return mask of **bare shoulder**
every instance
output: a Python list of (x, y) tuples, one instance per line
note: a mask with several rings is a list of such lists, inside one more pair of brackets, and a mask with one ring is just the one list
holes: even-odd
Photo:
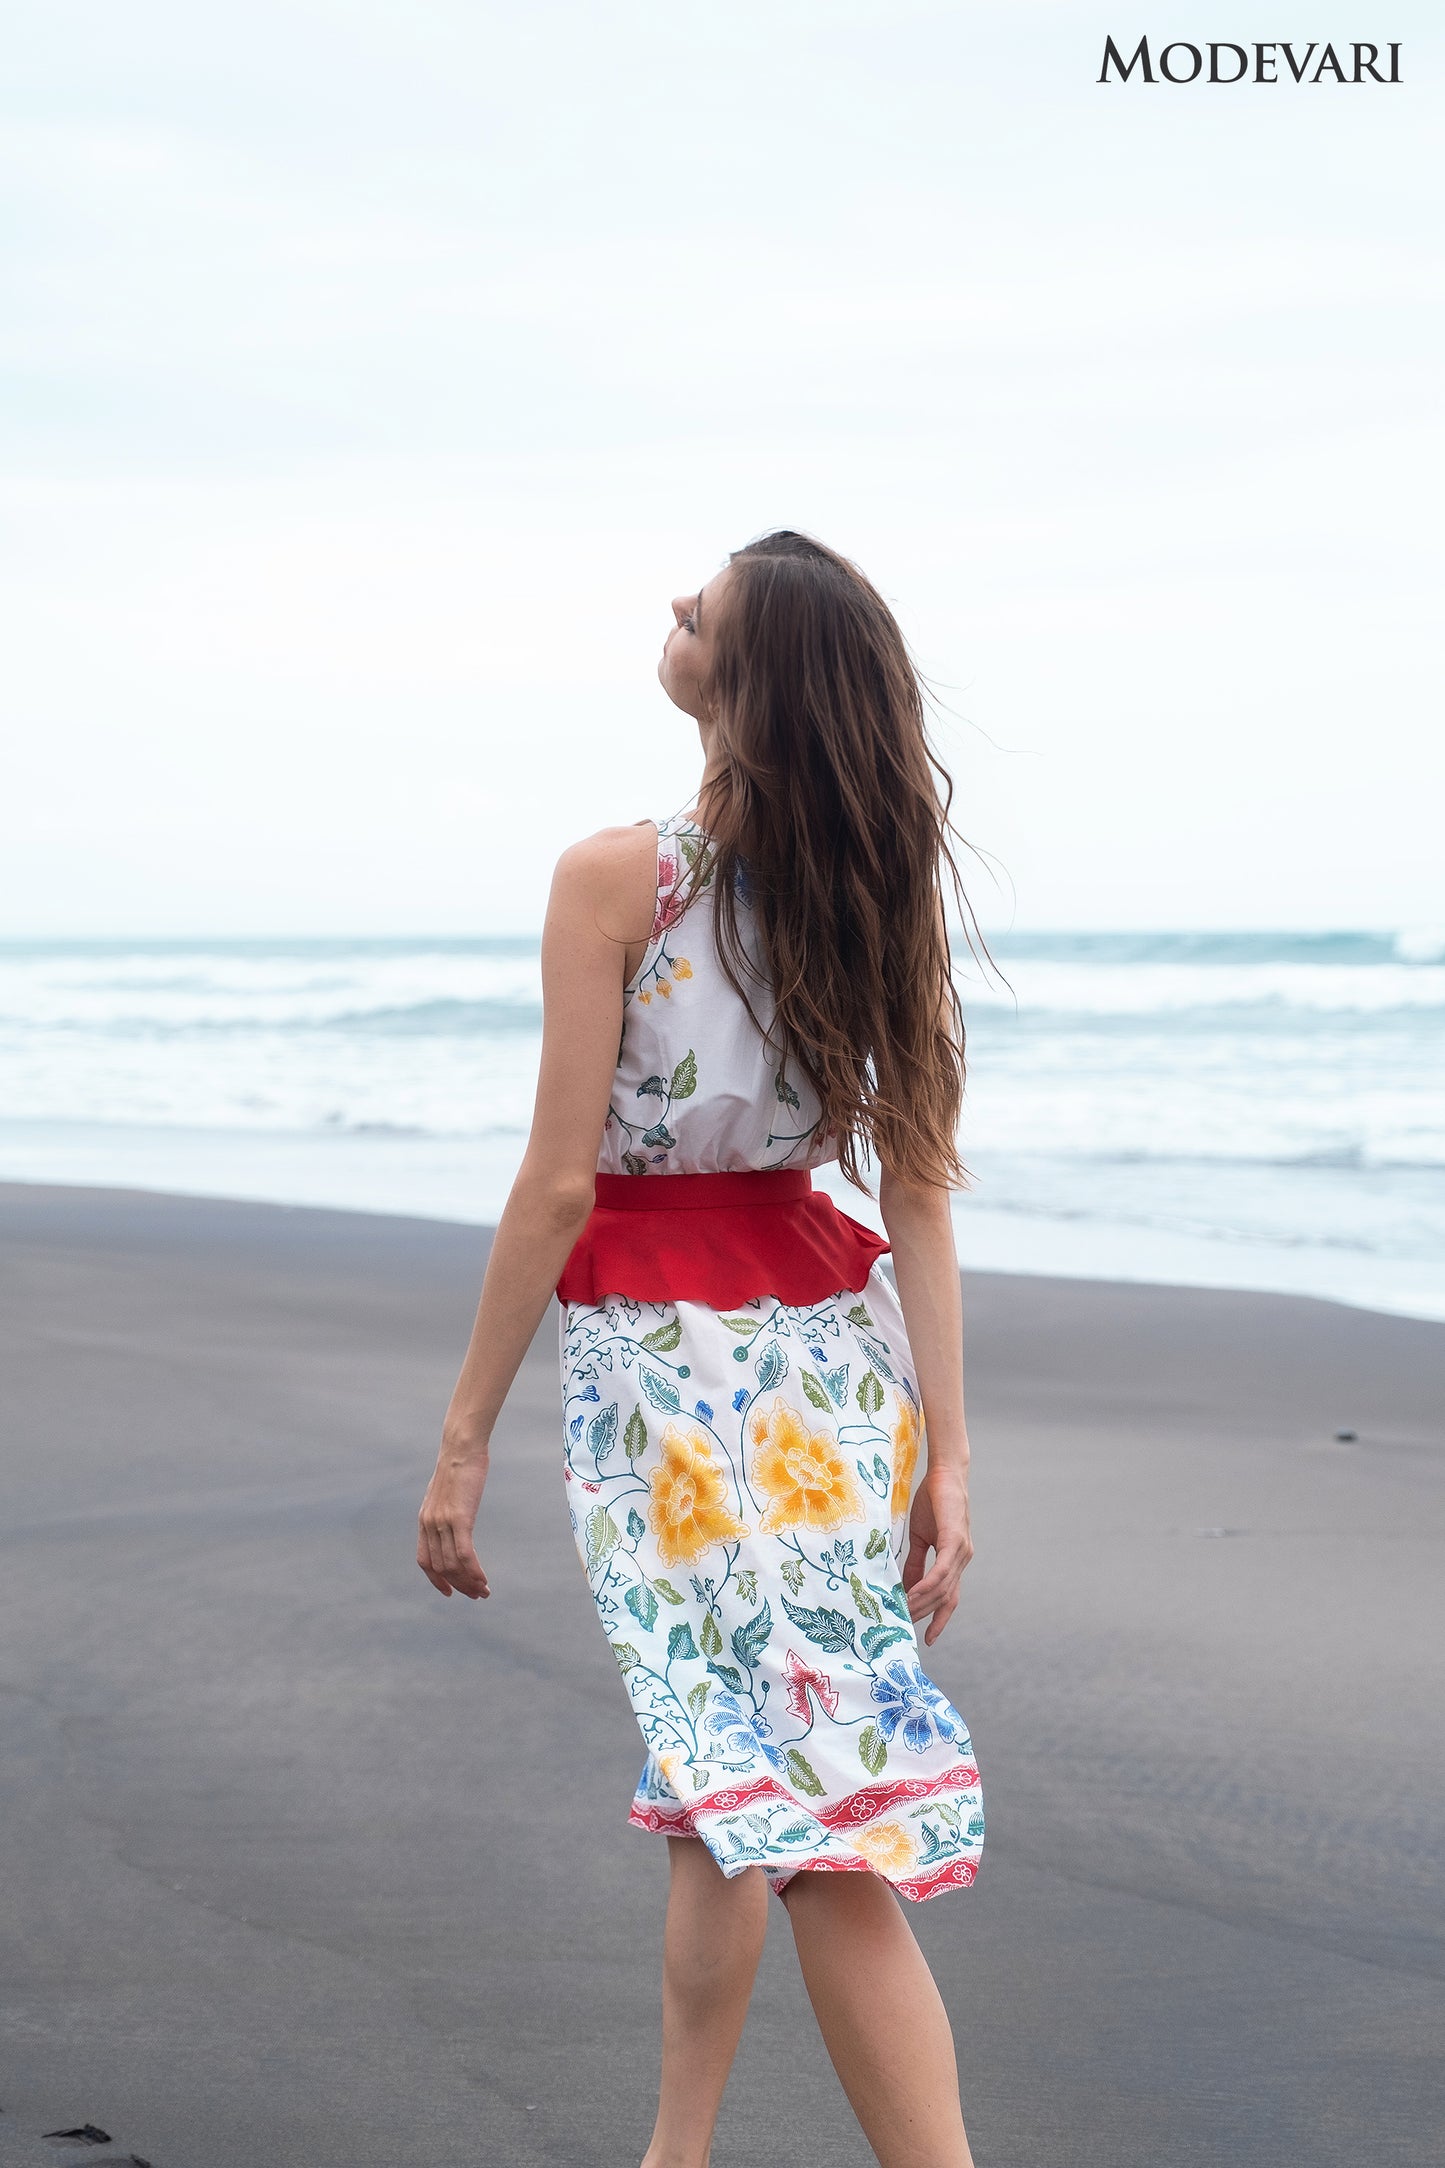
[(657, 827), (651, 820), (634, 824), (604, 828), (567, 846), (557, 860), (552, 889), (553, 907), (566, 912), (583, 911), (609, 936), (626, 940), (642, 937), (650, 927), (655, 906), (657, 871)]

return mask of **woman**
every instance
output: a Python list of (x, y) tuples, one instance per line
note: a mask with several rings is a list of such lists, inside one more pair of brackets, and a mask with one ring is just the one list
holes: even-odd
[[(560, 1297), (567, 1487), (579, 1553), (649, 1752), (629, 1819), (669, 1838), (670, 1894), (664, 1940), (662, 2080), (657, 2125), (642, 2168), (703, 2168), (764, 1939), (769, 1886), (787, 1906), (807, 1987), (836, 2070), (879, 2162), (943, 2168), (969, 2163), (950, 2029), (940, 1997), (893, 1892), (917, 1900), (972, 1882), (984, 1834), (978, 1778), (964, 1721), (921, 1670), (915, 1628), (930, 1645), (951, 1618), (970, 1551), (960, 1295), (948, 1193), (969, 1179), (955, 1152), (965, 1053), (942, 906), (941, 865), (952, 868), (918, 683), (894, 617), (855, 567), (807, 537), (779, 531), (740, 550), (699, 593), (678, 601), (658, 673), (671, 701), (698, 722), (705, 762), (695, 810), (597, 834), (560, 857), (543, 932), (544, 1040), (532, 1137), (496, 1234), (475, 1325), (420, 1516), (418, 1564), (442, 1595), (490, 1593), (472, 1541), (495, 1419), (554, 1288)], [(835, 1158), (858, 1184), (863, 1154), (878, 1157), (885, 1241), (812, 1190), (809, 1169)], [(891, 1247), (897, 1293), (877, 1262)]]

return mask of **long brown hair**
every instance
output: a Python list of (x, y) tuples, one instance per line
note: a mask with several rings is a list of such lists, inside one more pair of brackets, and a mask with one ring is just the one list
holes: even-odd
[(905, 1181), (966, 1189), (974, 1180), (955, 1143), (966, 1077), (965, 1023), (952, 975), (941, 871), (947, 865), (965, 922), (978, 931), (948, 839), (954, 783), (927, 741), (924, 688), (892, 611), (855, 565), (807, 535), (779, 529), (734, 552), (718, 604), (712, 676), (706, 690), (723, 771), (704, 792), (719, 954), (726, 976), (759, 1022), (747, 981), (758, 982), (738, 922), (738, 884), (751, 898), (776, 1006), (771, 1039), (784, 1064), (795, 1059), (822, 1102), (821, 1128), (836, 1133), (841, 1172), (866, 1192), (860, 1161), (873, 1155)]

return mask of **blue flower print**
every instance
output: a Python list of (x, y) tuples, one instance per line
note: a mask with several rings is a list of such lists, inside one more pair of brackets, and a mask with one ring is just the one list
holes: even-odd
[[(748, 1387), (738, 1388), (733, 1397), (732, 1404), (734, 1411), (740, 1411), (749, 1398)], [(746, 1350), (742, 1351), (746, 1356)]]
[(881, 1739), (890, 1743), (901, 1725), (905, 1746), (921, 1755), (927, 1751), (936, 1735), (941, 1743), (968, 1737), (961, 1720), (938, 1688), (922, 1672), (917, 1663), (898, 1655), (885, 1664), (874, 1678), (871, 1690), (873, 1700), (881, 1706), (876, 1725)]
[(711, 1406), (703, 1399), (698, 1399), (695, 1403), (695, 1414), (704, 1421), (711, 1422), (714, 1412)]
[(783, 1754), (760, 1735), (762, 1727), (736, 1695), (721, 1689), (714, 1696), (703, 1728), (719, 1736), (719, 1742), (725, 1752), (739, 1756), (762, 1755), (776, 1770), (786, 1768)]

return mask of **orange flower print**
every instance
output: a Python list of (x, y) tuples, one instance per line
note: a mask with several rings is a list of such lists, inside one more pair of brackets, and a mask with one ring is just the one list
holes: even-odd
[(656, 985), (657, 992), (662, 996), (670, 999), (672, 991), (671, 983), (667, 979), (659, 978)]
[(750, 1532), (729, 1507), (727, 1475), (714, 1459), (706, 1433), (695, 1427), (669, 1422), (661, 1437), (661, 1462), (649, 1475), (650, 1499), (647, 1519), (656, 1539), (659, 1560), (666, 1567), (691, 1563), (713, 1546), (745, 1536)]
[(687, 980), (693, 977), (693, 968), (689, 960), (685, 958), (679, 957), (672, 960), (673, 980)]
[(749, 1417), (748, 1436), (754, 1451), (750, 1469), (755, 1488), (767, 1495), (768, 1502), (760, 1523), (761, 1532), (773, 1532), (800, 1526), (823, 1532), (865, 1518), (864, 1505), (852, 1470), (835, 1433), (828, 1429), (810, 1431), (807, 1417), (776, 1395), (767, 1411), (757, 1404)]
[(914, 1849), (907, 1832), (896, 1822), (876, 1823), (853, 1834), (853, 1843), (874, 1868), (886, 1875), (902, 1873), (914, 1864)]
[(893, 1479), (890, 1506), (891, 1516), (895, 1518), (908, 1511), (918, 1455), (920, 1435), (918, 1412), (906, 1397), (898, 1396), (898, 1416), (893, 1428)]
[(652, 995), (650, 991), (639, 991), (637, 997), (640, 1003), (645, 1005), (651, 1003)]
[(682, 1778), (687, 1766), (687, 1757), (679, 1748), (660, 1752), (657, 1757), (658, 1764), (668, 1784), (676, 1795), (681, 1792)]

